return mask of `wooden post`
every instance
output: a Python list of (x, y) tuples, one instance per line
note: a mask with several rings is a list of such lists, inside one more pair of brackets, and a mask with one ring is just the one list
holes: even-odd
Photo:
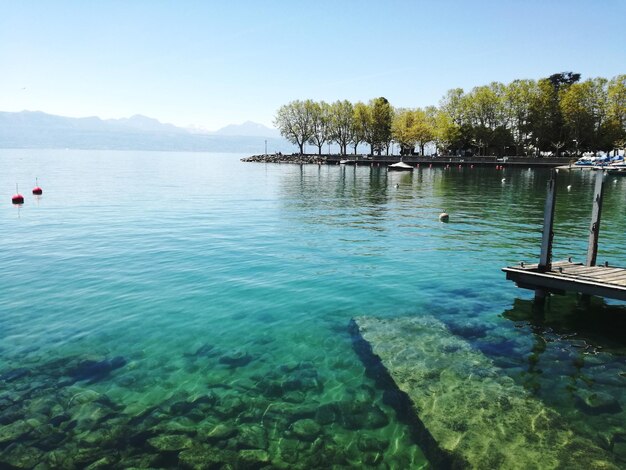
[(552, 245), (554, 233), (553, 232), (553, 226), (556, 197), (556, 170), (551, 170), (551, 177), (548, 183), (548, 189), (545, 203), (544, 214), (544, 219), (542, 239), (540, 258), (538, 266), (538, 272), (545, 272), (551, 270)]
[(602, 203), (603, 202), (604, 170), (598, 170), (598, 173), (596, 177), (592, 215), (588, 245), (586, 266), (595, 266), (596, 262), (598, 247), (598, 242), (600, 227)]

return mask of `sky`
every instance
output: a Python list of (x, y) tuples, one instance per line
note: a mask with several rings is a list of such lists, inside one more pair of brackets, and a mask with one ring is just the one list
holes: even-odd
[(34, 110), (71, 117), (99, 116), (104, 119), (128, 117), (140, 114), (180, 126), (212, 130), (250, 120), (271, 127), (278, 107), (296, 99), (365, 101), (384, 95), (396, 107), (419, 107), (437, 104), (447, 90), (459, 87), (468, 91), (477, 86), (523, 78), (539, 79), (564, 70), (582, 73), (582, 78), (611, 77), (626, 73), (626, 0), (500, 0), (496, 1), (408, 0), (307, 0), (223, 0), (219, 1), (151, 0), (64, 1), (0, 0), (0, 111)]

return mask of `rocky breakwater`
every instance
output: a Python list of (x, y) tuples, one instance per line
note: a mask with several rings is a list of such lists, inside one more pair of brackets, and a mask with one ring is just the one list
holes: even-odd
[(326, 155), (295, 154), (287, 155), (280, 153), (255, 155), (241, 159), (241, 161), (246, 162), (276, 163), (308, 164), (325, 164), (327, 159)]

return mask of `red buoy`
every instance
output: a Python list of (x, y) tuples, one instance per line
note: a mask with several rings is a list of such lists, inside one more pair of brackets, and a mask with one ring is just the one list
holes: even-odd
[(42, 193), (42, 188), (38, 186), (38, 180), (36, 177), (36, 185), (34, 188), (33, 187), (32, 194), (37, 195), (41, 195)]
[(12, 203), (18, 205), (24, 204), (24, 197), (20, 194), (19, 193), (17, 183), (16, 185), (16, 194), (12, 196)]

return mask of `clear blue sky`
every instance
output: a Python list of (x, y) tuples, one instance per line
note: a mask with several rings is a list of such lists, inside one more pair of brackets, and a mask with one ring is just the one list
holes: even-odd
[(59, 115), (113, 118), (142, 114), (182, 126), (194, 125), (212, 129), (249, 120), (271, 125), (276, 108), (294, 99), (365, 101), (383, 95), (396, 107), (412, 107), (436, 104), (449, 88), (470, 88), (494, 81), (508, 82), (517, 78), (541, 78), (560, 71), (577, 71), (585, 78), (626, 73), (626, 0), (370, 1), (361, 0), (271, 1), (172, 1), (158, 0), (57, 1), (2, 0), (0, 4), (0, 111), (38, 110)]

